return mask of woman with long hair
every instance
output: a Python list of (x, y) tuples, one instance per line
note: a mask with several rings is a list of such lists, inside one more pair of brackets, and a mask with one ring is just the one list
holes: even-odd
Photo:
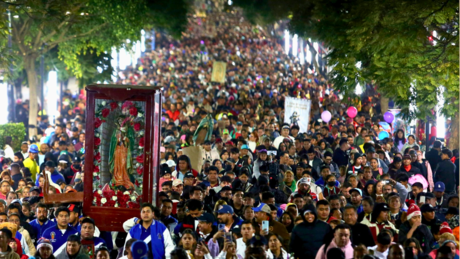
[(291, 233), (291, 232), (294, 227), (294, 217), (290, 214), (292, 213), (284, 212), (279, 220), (279, 222), (283, 224), (286, 228), (289, 233)]
[(404, 155), (406, 151), (404, 151), (408, 148), (411, 148), (415, 146), (419, 147), (420, 146), (416, 143), (416, 139), (414, 135), (409, 135), (407, 139), (408, 141), (403, 145), (402, 150), (400, 150)]
[(410, 238), (406, 240), (403, 245), (405, 247), (403, 248), (408, 248), (412, 249), (412, 251), (414, 258), (418, 258), (423, 252), (423, 251), (418, 240), (415, 238)]
[(182, 235), (178, 244), (178, 246), (183, 248), (187, 253), (189, 256), (196, 250), (197, 246), (197, 241), (194, 230), (189, 229), (185, 229), (182, 233)]
[(406, 139), (404, 131), (401, 129), (399, 129), (395, 132), (394, 137), (394, 145), (397, 149), (398, 151), (403, 152), (403, 146), (405, 145), (406, 141)]
[(267, 237), (268, 241), (268, 245), (269, 249), (268, 253), (269, 253), (273, 254), (271, 258), (282, 259), (288, 259), (289, 257), (288, 253), (282, 248), (282, 243), (283, 239), (277, 234), (273, 233), (269, 233)]
[(378, 197), (383, 197), (383, 192), (384, 180), (379, 180), (374, 184), (373, 189), (371, 196), (375, 202), (376, 201)]

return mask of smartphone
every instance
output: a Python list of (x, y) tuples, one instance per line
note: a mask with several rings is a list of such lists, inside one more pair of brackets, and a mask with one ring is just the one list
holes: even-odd
[(219, 224), (218, 227), (218, 231), (223, 230), (225, 232), (226, 231), (225, 228), (225, 224)]
[(420, 203), (425, 203), (426, 201), (426, 196), (421, 196), (419, 202)]
[(267, 232), (266, 233), (270, 232), (269, 231), (269, 221), (265, 220), (263, 221), (262, 222), (262, 230)]
[(231, 243), (233, 242), (232, 237), (232, 232), (226, 232), (224, 235), (225, 239), (230, 243)]

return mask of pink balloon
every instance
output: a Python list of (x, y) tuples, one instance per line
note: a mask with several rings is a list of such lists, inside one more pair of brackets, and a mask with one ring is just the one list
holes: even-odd
[(350, 106), (347, 110), (347, 114), (350, 118), (354, 118), (356, 117), (358, 112), (356, 108), (352, 106)]
[(321, 115), (321, 119), (325, 122), (328, 123), (331, 119), (331, 114), (330, 112), (326, 110), (327, 111), (323, 111)]

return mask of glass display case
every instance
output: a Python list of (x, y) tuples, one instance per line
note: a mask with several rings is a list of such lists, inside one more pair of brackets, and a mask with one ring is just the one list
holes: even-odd
[(161, 90), (155, 87), (108, 85), (92, 85), (86, 87), (87, 99), (86, 117), (87, 115), (84, 172), (84, 192), (83, 213), (93, 218), (101, 230), (122, 230), (122, 223), (132, 217), (138, 217), (140, 204), (146, 202), (156, 204), (159, 161), (161, 106)]

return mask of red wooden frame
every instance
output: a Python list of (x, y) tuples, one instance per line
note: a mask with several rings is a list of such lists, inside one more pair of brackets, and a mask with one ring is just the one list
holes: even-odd
[(122, 226), (123, 222), (132, 217), (139, 217), (140, 214), (139, 209), (119, 208), (103, 207), (93, 206), (93, 176), (94, 166), (92, 162), (94, 159), (94, 133), (95, 99), (107, 99), (117, 101), (123, 101), (128, 100), (145, 102), (145, 135), (143, 187), (142, 201), (150, 203), (157, 202), (156, 198), (159, 190), (157, 186), (159, 179), (160, 146), (161, 114), (162, 105), (161, 100), (162, 93), (159, 87), (116, 85), (90, 85), (86, 87), (87, 97), (86, 115), (87, 119), (86, 124), (86, 130), (84, 178), (84, 186), (83, 211), (84, 215), (89, 216), (94, 219), (99, 229), (103, 231), (124, 231)]

